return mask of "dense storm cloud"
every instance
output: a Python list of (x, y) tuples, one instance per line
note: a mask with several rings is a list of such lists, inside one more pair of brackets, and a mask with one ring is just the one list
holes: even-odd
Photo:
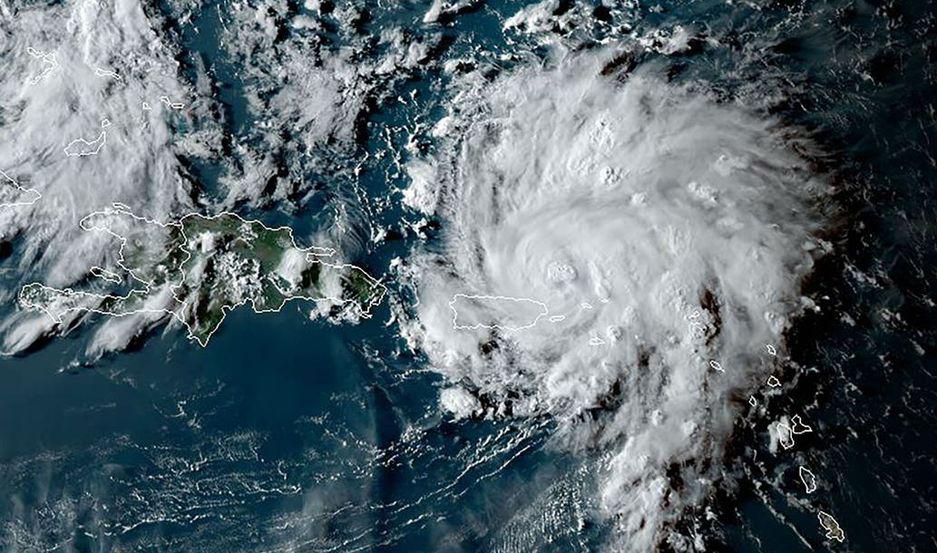
[(760, 361), (766, 346), (782, 348), (783, 333), (800, 309), (800, 286), (824, 244), (813, 236), (824, 223), (813, 206), (829, 191), (782, 137), (778, 124), (733, 105), (721, 104), (702, 91), (672, 86), (650, 69), (625, 76), (627, 54), (603, 53), (572, 56), (551, 69), (523, 68), (487, 86), (465, 89), (436, 130), (439, 153), (411, 164), (412, 185), (404, 194), (412, 207), (445, 220), (442, 252), (423, 251), (410, 269), (420, 300), (413, 338), (452, 384), (441, 396), (442, 405), (460, 416), (555, 416), (563, 430), (563, 439), (574, 448), (609, 447), (613, 453), (603, 468), (601, 505), (614, 519), (629, 550), (652, 550), (660, 540), (686, 538), (667, 534), (687, 507), (701, 505), (719, 477), (723, 450), (743, 401), (770, 369)]

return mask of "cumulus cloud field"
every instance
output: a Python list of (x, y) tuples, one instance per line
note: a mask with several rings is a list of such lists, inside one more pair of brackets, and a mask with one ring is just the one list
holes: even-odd
[[(284, 0), (232, 4), (231, 11), (184, 1), (159, 7), (131, 0), (104, 2), (81, 0), (48, 5), (3, 2), (0, 11), (0, 165), (0, 240), (16, 244), (15, 275), (0, 291), (0, 299), (13, 306), (18, 290), (29, 281), (101, 294), (119, 292), (116, 278), (99, 278), (98, 274), (118, 274), (118, 241), (105, 233), (85, 233), (78, 224), (84, 216), (117, 203), (140, 216), (167, 222), (193, 212), (211, 214), (232, 209), (262, 209), (274, 203), (289, 210), (305, 204), (324, 186), (310, 178), (318, 172), (350, 182), (361, 139), (362, 119), (373, 104), (426, 58), (433, 40), (412, 39), (401, 27), (387, 29), (375, 43), (359, 31), (363, 11), (351, 5), (328, 11), (311, 4), (299, 15)], [(185, 50), (180, 29), (201, 11), (216, 19), (223, 63), (238, 67), (241, 87), (232, 103), (243, 103), (243, 114), (222, 105), (214, 68), (208, 68), (200, 53)], [(336, 200), (325, 205), (332, 212), (308, 242), (360, 249), (363, 219), (356, 193), (345, 182), (327, 191)], [(24, 352), (47, 336), (66, 333), (89, 317), (76, 313), (59, 324), (38, 312), (13, 309), (0, 320), (4, 354)], [(101, 322), (86, 351), (93, 356), (123, 349), (167, 318), (142, 313)], [(217, 171), (217, 191), (202, 183), (198, 168), (205, 166)], [(343, 38), (339, 46), (322, 37), (336, 28)]]

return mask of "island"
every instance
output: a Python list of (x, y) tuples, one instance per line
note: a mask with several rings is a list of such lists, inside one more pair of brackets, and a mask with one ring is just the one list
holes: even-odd
[(84, 231), (108, 233), (119, 243), (116, 267), (108, 269), (93, 267), (90, 274), (112, 284), (125, 273), (127, 284), (122, 292), (105, 294), (99, 292), (55, 288), (39, 283), (28, 284), (20, 290), (19, 303), (23, 308), (45, 312), (55, 323), (61, 323), (67, 313), (81, 311), (119, 317), (147, 313), (168, 315), (184, 325), (190, 338), (205, 347), (230, 310), (247, 304), (257, 313), (278, 311), (290, 300), (323, 301), (350, 318), (367, 318), (383, 298), (387, 288), (379, 281), (355, 265), (332, 262), (336, 250), (319, 247), (299, 247), (289, 227), (271, 228), (256, 220), (247, 220), (229, 211), (211, 216), (192, 213), (172, 222), (162, 222), (136, 215), (124, 204), (115, 204), (110, 208), (87, 215), (79, 224)]

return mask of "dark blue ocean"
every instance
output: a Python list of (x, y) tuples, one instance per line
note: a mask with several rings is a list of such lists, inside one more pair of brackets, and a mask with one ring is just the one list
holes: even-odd
[[(306, 306), (296, 302), (275, 315), (233, 311), (206, 349), (187, 341), (178, 328), (157, 328), (127, 352), (87, 361), (83, 353), (95, 325), (89, 323), (18, 356), (0, 358), (0, 545), (6, 551), (591, 551), (601, 549), (609, 531), (595, 510), (587, 460), (552, 443), (550, 420), (452, 421), (436, 407), (440, 380), (421, 357), (408, 353), (385, 303), (369, 321), (338, 325), (308, 318)], [(792, 353), (781, 374), (795, 386), (769, 403), (769, 413), (803, 412), (816, 431), (799, 441), (796, 461), (766, 453), (764, 425), (740, 419), (726, 470), (746, 475), (734, 489), (719, 490), (710, 527), (715, 550), (782, 553), (803, 551), (908, 552), (937, 551), (937, 303), (937, 11), (933, 1), (867, 3), (862, 1), (728, 3), (707, 0), (640, 5), (638, 29), (678, 24), (692, 27), (699, 45), (678, 57), (642, 61), (660, 65), (674, 81), (705, 80), (730, 103), (753, 80), (770, 82), (785, 94), (768, 113), (810, 134), (823, 153), (814, 163), (837, 184), (835, 227), (827, 233), (834, 252), (822, 261), (804, 293), (821, 298), (819, 312), (804, 316), (789, 337)], [(357, 158), (370, 154), (357, 183), (367, 198), (387, 198), (407, 183), (390, 158), (378, 156), (388, 137), (402, 148), (407, 124), (441, 115), (447, 99), (438, 67), (394, 83), (393, 97), (415, 98), (410, 103), (379, 100), (365, 116)], [(171, 4), (147, 6), (184, 49), (183, 69), (199, 57), (211, 70), (231, 135), (251, 140), (252, 121), (236, 64), (224, 56), (217, 31), (227, 4), (202, 3), (200, 16), (184, 24)], [(476, 47), (507, 52), (518, 47), (505, 39), (500, 23), (525, 3), (485, 1), (432, 29), (416, 25), (428, 5), (412, 2), (370, 4), (364, 26), (370, 33), (404, 21), (413, 33), (441, 33), (440, 54), (453, 58)], [(294, 212), (276, 206), (242, 213), (272, 224), (290, 224), (301, 237), (330, 221), (335, 201), (358, 201), (347, 180), (312, 170), (308, 176), (319, 190)], [(415, 239), (404, 231), (405, 210), (393, 205), (366, 224), (399, 231), (376, 247), (363, 238), (351, 260), (380, 276), (394, 257), (406, 257)], [(835, 516), (848, 536), (844, 543), (825, 541), (813, 510), (802, 505), (796, 463), (811, 465), (821, 484), (811, 502)], [(542, 531), (509, 527), (540, 492), (561, 485), (555, 496), (568, 498), (566, 509), (533, 521)], [(604, 38), (624, 35), (623, 22), (612, 19), (568, 39), (588, 49)], [(206, 198), (223, 197), (219, 166), (190, 167)], [(13, 240), (0, 268), (14, 268), (18, 243)], [(18, 276), (2, 271), (0, 285), (15, 286)], [(528, 49), (547, 60), (546, 48), (530, 44)], [(325, 37), (338, 49), (343, 38), (336, 32)], [(707, 36), (730, 47), (709, 48)]]

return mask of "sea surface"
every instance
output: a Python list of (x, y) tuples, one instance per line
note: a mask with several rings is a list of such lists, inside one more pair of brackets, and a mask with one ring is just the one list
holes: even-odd
[[(95, 323), (86, 324), (17, 356), (0, 358), (0, 546), (5, 551), (600, 551), (610, 531), (597, 511), (593, 458), (566, 451), (552, 440), (550, 419), (452, 420), (437, 405), (442, 380), (420, 355), (408, 351), (386, 303), (372, 318), (353, 325), (308, 318), (308, 307), (298, 302), (273, 315), (234, 310), (206, 349), (185, 340), (180, 328), (156, 328), (126, 352), (89, 360), (83, 353)], [(709, 521), (713, 550), (764, 552), (921, 552), (937, 550), (937, 413), (937, 306), (934, 299), (937, 259), (937, 12), (934, 2), (720, 2), (708, 1), (636, 4), (629, 19), (569, 33), (564, 38), (576, 48), (591, 49), (600, 40), (625, 40), (630, 31), (683, 25), (691, 29), (697, 45), (677, 56), (648, 56), (677, 82), (705, 81), (728, 102), (743, 102), (768, 82), (778, 97), (757, 108), (812, 137), (821, 153), (813, 161), (837, 185), (835, 223), (826, 237), (834, 249), (819, 265), (804, 291), (818, 306), (795, 323), (780, 374), (784, 392), (767, 398), (767, 414), (740, 418), (725, 471), (745, 474), (732, 489), (717, 491), (712, 510), (691, 515)], [(370, 155), (354, 185), (316, 173), (308, 175), (320, 190), (295, 212), (243, 209), (270, 224), (290, 224), (301, 235), (330, 220), (320, 213), (336, 201), (352, 201), (361, 211), (406, 187), (406, 176), (382, 150), (406, 147), (413, 126), (438, 120), (448, 98), (438, 66), (395, 84), (394, 93), (367, 112), (358, 156)], [(439, 56), (454, 59), (480, 48), (503, 56), (503, 68), (550, 59), (549, 47), (502, 33), (501, 25), (523, 2), (485, 2), (432, 29), (417, 26), (426, 4), (370, 5), (369, 33), (392, 23), (443, 36)], [(212, 69), (231, 135), (246, 135), (255, 123), (239, 91), (245, 84), (218, 44), (221, 8), (206, 2), (189, 23), (174, 22), (165, 30)], [(406, 257), (418, 236), (401, 231), (414, 216), (393, 200), (357, 230), (364, 238), (373, 227), (396, 231), (382, 243), (363, 242), (353, 261), (382, 276), (393, 258)], [(773, 415), (798, 412), (814, 427), (788, 456), (770, 454), (765, 422)], [(220, 166), (190, 168), (208, 194), (224, 195)], [(843, 543), (825, 540), (815, 514), (818, 508), (833, 515), (847, 534)], [(0, 260), (0, 286), (15, 286), (16, 239)], [(801, 464), (812, 467), (820, 487), (807, 498), (797, 475)], [(171, 21), (180, 8), (168, 4), (150, 7)]]

